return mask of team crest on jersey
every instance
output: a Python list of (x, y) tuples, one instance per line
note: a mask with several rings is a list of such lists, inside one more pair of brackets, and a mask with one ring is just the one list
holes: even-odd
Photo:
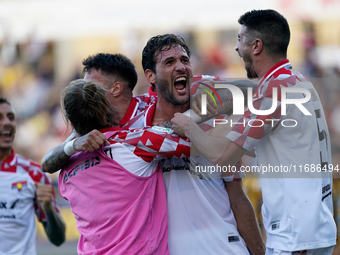
[(27, 186), (27, 181), (20, 181), (22, 182), (18, 182), (12, 183), (12, 189), (16, 189), (15, 188), (19, 190), (20, 191), (25, 187)]

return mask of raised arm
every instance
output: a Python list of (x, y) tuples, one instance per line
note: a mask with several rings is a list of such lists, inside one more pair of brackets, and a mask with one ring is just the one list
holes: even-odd
[(43, 158), (41, 162), (42, 171), (50, 173), (54, 173), (61, 169), (66, 162), (67, 162), (70, 157), (64, 152), (64, 148), (65, 144), (62, 144), (58, 146), (51, 149)]

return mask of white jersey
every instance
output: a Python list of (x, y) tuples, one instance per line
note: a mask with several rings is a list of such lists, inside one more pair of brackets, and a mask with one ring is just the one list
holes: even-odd
[[(10, 157), (1, 162), (0, 175), (0, 255), (36, 255), (36, 237), (35, 219), (34, 215), (36, 214), (39, 221), (46, 221), (46, 216), (36, 199), (35, 193), (36, 189), (34, 182), (39, 182), (45, 184), (51, 184), (49, 177), (41, 170), (39, 165), (13, 152)], [(55, 199), (52, 200), (57, 212), (58, 210), (55, 204)]]
[[(168, 241), (170, 254), (177, 255), (205, 255), (209, 254), (220, 255), (224, 254), (245, 255), (249, 253), (242, 238), (238, 232), (235, 218), (231, 209), (228, 195), (220, 172), (216, 172), (212, 174), (207, 172), (202, 168), (196, 168), (196, 166), (211, 166), (212, 164), (201, 156), (188, 159), (167, 159), (161, 161), (167, 198), (169, 232)], [(134, 128), (152, 125), (152, 120), (155, 108), (155, 104), (149, 107), (145, 113), (134, 118), (127, 126)], [(231, 181), (240, 178), (240, 174), (238, 173), (225, 181)]]
[[(255, 147), (257, 156), (259, 168), (276, 169), (273, 173), (261, 175), (261, 184), (263, 199), (262, 213), (264, 225), (267, 232), (267, 247), (287, 251), (295, 251), (321, 248), (335, 245), (336, 239), (336, 227), (333, 217), (333, 209), (331, 192), (332, 188), (332, 173), (327, 169), (332, 164), (329, 134), (322, 106), (318, 95), (312, 84), (301, 74), (292, 70), (289, 61), (285, 60), (275, 66), (262, 78), (258, 87), (253, 96), (253, 104), (255, 109), (266, 110), (270, 108), (273, 102), (273, 87), (278, 89), (278, 105), (273, 113), (268, 115), (257, 115), (251, 112), (248, 108), (243, 117), (226, 137), (249, 151)], [(281, 114), (281, 91), (283, 87), (290, 88), (302, 88), (308, 90), (311, 94), (311, 99), (303, 105), (311, 115), (305, 115), (295, 104), (288, 104), (286, 115)], [(303, 99), (304, 95), (300, 93), (287, 93), (287, 99)], [(262, 120), (264, 125), (256, 128)], [(248, 123), (257, 121), (253, 126)]]

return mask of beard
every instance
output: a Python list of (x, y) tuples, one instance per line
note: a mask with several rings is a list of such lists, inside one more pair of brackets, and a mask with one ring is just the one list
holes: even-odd
[(247, 77), (250, 79), (254, 79), (259, 77), (258, 76), (256, 72), (255, 73), (255, 69), (254, 66), (253, 61), (249, 55), (244, 53), (242, 57), (245, 64), (245, 69), (247, 73)]
[(258, 78), (258, 76), (254, 70), (254, 68), (252, 65), (251, 67), (247, 67), (245, 68), (247, 73), (247, 78), (252, 79)]
[(174, 93), (175, 88), (169, 84), (169, 82), (165, 80), (157, 80), (157, 93), (163, 97), (166, 98), (167, 101), (174, 105), (184, 105), (188, 103), (190, 99), (190, 95), (188, 92), (186, 98), (182, 99), (176, 97)]

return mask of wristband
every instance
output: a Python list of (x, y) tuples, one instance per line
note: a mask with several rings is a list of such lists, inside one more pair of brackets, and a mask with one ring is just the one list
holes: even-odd
[(66, 143), (64, 147), (64, 153), (68, 156), (72, 156), (76, 151), (73, 146), (74, 144), (75, 139), (73, 139), (73, 140)]

